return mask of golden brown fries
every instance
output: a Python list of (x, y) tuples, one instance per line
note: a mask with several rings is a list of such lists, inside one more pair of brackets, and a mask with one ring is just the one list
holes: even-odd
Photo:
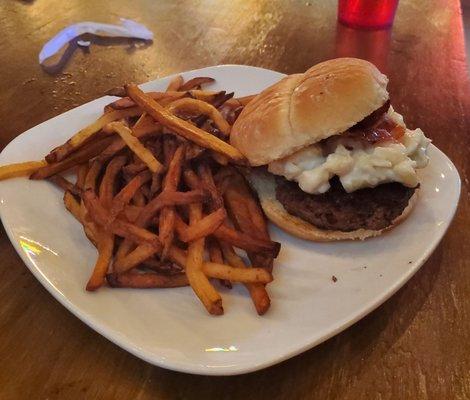
[(129, 96), (145, 111), (161, 124), (181, 136), (201, 146), (223, 154), (230, 158), (232, 161), (242, 163), (245, 161), (244, 156), (234, 147), (184, 120), (177, 117), (157, 103), (157, 102), (143, 92), (135, 85), (126, 85), (126, 90)]
[[(249, 292), (258, 314), (263, 315), (269, 309), (270, 305), (270, 299), (264, 285), (259, 283), (249, 283), (245, 285)], [(237, 268), (246, 268), (246, 266), (242, 259), (236, 254), (231, 246), (222, 242), (221, 241), (221, 246), (223, 254), (229, 264)]]
[(188, 280), (185, 274), (171, 275), (166, 275), (155, 273), (140, 273), (126, 272), (128, 273), (120, 274), (113, 273), (107, 275), (107, 281), (111, 287), (120, 288), (172, 288), (185, 286), (189, 285)]
[[(134, 85), (128, 85), (116, 94), (123, 97), (106, 106), (104, 115), (48, 154), (46, 160), (0, 167), (0, 179), (29, 174), (31, 179), (48, 179), (64, 191), (64, 206), (82, 226), (86, 235), (97, 249), (98, 255), (85, 288), (91, 292), (105, 286), (113, 288), (175, 288), (189, 285), (210, 315), (219, 315), (225, 312), (218, 286), (246, 285), (258, 314), (263, 315), (269, 309), (270, 301), (266, 287), (272, 280), (272, 265), (281, 245), (271, 240), (262, 209), (243, 176), (233, 164), (242, 164), (244, 159), (240, 152), (228, 144), (231, 127), (243, 108), (253, 96), (233, 100), (233, 92), (201, 90), (201, 85), (213, 82), (213, 78), (197, 77), (186, 82), (178, 75), (170, 83), (166, 92), (143, 92)], [(239, 250), (246, 253), (251, 263), (247, 262), (238, 254)], [(60, 174), (73, 171), (75, 181)]]
[(199, 115), (205, 115), (212, 119), (214, 123), (222, 133), (227, 137), (230, 133), (230, 126), (217, 109), (212, 105), (201, 100), (194, 99), (190, 98), (181, 98), (170, 103), (166, 108), (174, 114), (178, 115), (182, 114)]
[(35, 161), (25, 162), (0, 166), (0, 180), (10, 179), (15, 177), (28, 176), (33, 173), (34, 173), (41, 168), (47, 165), (47, 163), (44, 159), (40, 161)]
[(117, 110), (105, 114), (92, 124), (81, 130), (71, 138), (64, 144), (53, 150), (50, 154), (46, 156), (46, 159), (49, 163), (61, 161), (68, 155), (75, 151), (94, 135), (104, 128), (109, 123), (124, 118), (139, 115), (143, 112), (138, 107), (135, 107), (124, 110)]
[(181, 91), (185, 91), (198, 88), (199, 87), (204, 84), (210, 83), (214, 82), (214, 79), (210, 77), (197, 77), (187, 81), (187, 82), (181, 85), (177, 90)]
[[(186, 266), (185, 272), (189, 282), (195, 293), (204, 305), (210, 314), (218, 315), (223, 314), (222, 301), (220, 295), (215, 289), (204, 274), (202, 268), (204, 253), (205, 238), (199, 238), (189, 244), (187, 257), (185, 266)], [(189, 205), (189, 211), (190, 225), (192, 226), (200, 221), (202, 216), (202, 205), (199, 203), (194, 203)]]
[(61, 161), (51, 163), (39, 169), (30, 176), (31, 179), (44, 179), (56, 174), (66, 171), (95, 157), (99, 154), (111, 143), (112, 139), (111, 137), (107, 137), (92, 143), (80, 149), (76, 152)]
[(142, 143), (135, 137), (130, 129), (121, 122), (114, 122), (109, 124), (109, 125), (123, 140), (129, 147), (148, 167), (153, 173), (161, 173), (164, 167)]
[(180, 75), (176, 75), (176, 76), (172, 78), (168, 86), (166, 91), (168, 92), (171, 91), (178, 91), (182, 85), (183, 85), (184, 81), (183, 77)]

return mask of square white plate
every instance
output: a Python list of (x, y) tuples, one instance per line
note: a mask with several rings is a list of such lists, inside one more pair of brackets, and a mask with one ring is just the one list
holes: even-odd
[[(142, 359), (161, 367), (191, 373), (213, 375), (233, 375), (257, 370), (277, 363), (311, 348), (348, 327), (381, 304), (395, 292), (418, 270), (441, 240), (453, 217), (460, 193), (460, 179), (454, 166), (446, 156), (434, 146), (430, 146), (431, 163), (421, 174), (422, 189), (419, 203), (409, 218), (394, 230), (378, 238), (360, 242), (317, 244), (299, 240), (271, 227), (272, 236), (283, 244), (274, 269), (275, 281), (267, 287), (273, 303), (265, 317), (257, 315), (244, 288), (239, 285), (231, 291), (223, 290), (225, 316), (214, 317), (207, 314), (190, 288), (147, 290), (104, 288), (95, 293), (87, 293), (84, 288), (96, 258), (96, 252), (85, 237), (81, 227), (63, 207), (61, 192), (48, 182), (28, 180), (21, 178), (0, 182), (0, 214), (7, 233), (16, 250), (31, 271), (50, 293), (80, 319), (113, 342)], [(103, 97), (67, 112), (27, 131), (11, 142), (0, 155), (0, 165), (8, 163), (42, 158), (49, 150), (98, 117), (113, 97)], [(205, 68), (183, 74), (186, 79), (196, 76), (211, 76), (217, 80), (212, 88), (233, 91), (239, 96), (256, 93), (284, 76), (280, 73), (253, 67), (228, 65)], [(170, 78), (163, 78), (143, 85), (144, 90), (164, 90)]]

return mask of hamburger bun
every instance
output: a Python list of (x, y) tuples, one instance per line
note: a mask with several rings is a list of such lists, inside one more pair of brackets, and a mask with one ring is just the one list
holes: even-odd
[(240, 150), (252, 166), (260, 166), (289, 155), (305, 147), (334, 135), (340, 134), (363, 119), (384, 104), (390, 98), (386, 89), (388, 79), (374, 65), (364, 60), (352, 58), (338, 58), (315, 65), (303, 74), (296, 74), (288, 76), (259, 94), (244, 108), (231, 130), (230, 143)]
[(379, 230), (374, 230), (360, 229), (348, 232), (331, 230), (323, 230), (300, 218), (288, 213), (281, 203), (277, 200), (275, 191), (276, 187), (275, 178), (272, 174), (256, 169), (249, 172), (244, 172), (253, 189), (258, 193), (259, 199), (264, 212), (269, 220), (285, 231), (293, 235), (306, 240), (322, 242), (345, 240), (363, 240), (367, 238), (377, 236), (399, 224), (409, 215), (417, 201), (419, 189), (416, 189), (407, 206), (399, 216), (386, 228)]

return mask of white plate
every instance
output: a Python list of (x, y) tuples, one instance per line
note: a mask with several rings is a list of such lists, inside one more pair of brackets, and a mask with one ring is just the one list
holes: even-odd
[[(257, 315), (243, 286), (223, 291), (225, 315), (220, 317), (208, 316), (190, 288), (156, 290), (114, 289), (104, 288), (95, 293), (88, 293), (83, 289), (96, 258), (96, 252), (85, 237), (81, 227), (64, 208), (60, 191), (48, 182), (27, 180), (21, 178), (0, 182), (0, 214), (7, 233), (16, 250), (31, 271), (52, 295), (80, 319), (113, 342), (146, 361), (165, 368), (192, 373), (212, 375), (233, 375), (257, 370), (277, 363), (311, 348), (348, 327), (381, 304), (403, 285), (419, 268), (429, 256), (443, 236), (455, 212), (460, 190), (460, 180), (454, 164), (440, 151), (432, 145), (430, 149), (431, 163), (421, 174), (422, 189), (419, 202), (414, 212), (403, 224), (381, 237), (362, 242), (316, 244), (296, 239), (271, 227), (273, 238), (282, 243), (282, 250), (275, 264), (275, 281), (267, 287), (273, 302), (270, 310), (263, 318)], [(9, 144), (0, 155), (0, 164), (41, 158), (53, 147), (63, 142), (75, 132), (98, 117), (112, 97), (104, 97), (65, 113), (25, 132)], [(242, 66), (218, 66), (184, 73), (186, 79), (196, 76), (212, 76), (218, 81), (213, 87), (235, 91), (237, 96), (255, 93), (280, 79), (282, 74), (264, 69)], [(166, 87), (169, 77), (142, 85), (145, 90), (161, 90)], [(333, 274), (339, 280), (332, 282)]]

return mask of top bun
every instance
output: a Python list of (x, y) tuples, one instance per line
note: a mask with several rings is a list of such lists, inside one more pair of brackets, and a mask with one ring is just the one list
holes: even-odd
[(315, 65), (303, 74), (296, 74), (288, 76), (259, 94), (245, 107), (232, 128), (230, 138), (231, 144), (239, 149), (249, 161), (252, 166), (260, 166), (290, 155), (300, 149), (334, 135), (340, 134), (363, 119), (384, 104), (390, 98), (386, 89), (388, 79), (374, 65), (364, 60), (352, 58), (338, 58)]

